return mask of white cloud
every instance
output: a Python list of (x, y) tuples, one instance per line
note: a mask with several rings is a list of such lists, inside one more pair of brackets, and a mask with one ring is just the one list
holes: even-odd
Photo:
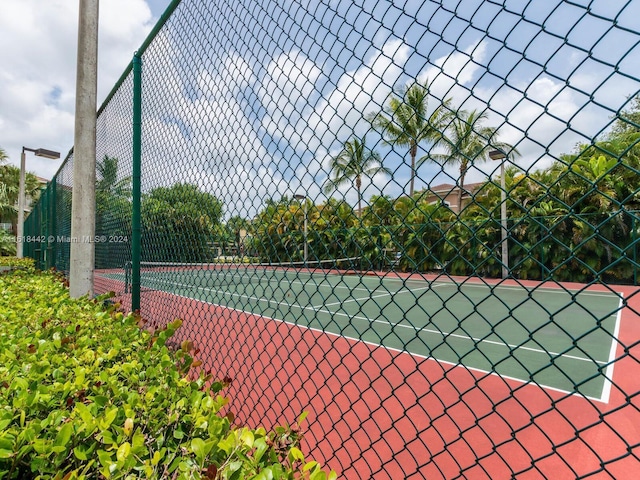
[(293, 50), (287, 53), (283, 53), (268, 64), (266, 68), (266, 74), (261, 86), (258, 90), (258, 94), (262, 102), (270, 112), (284, 116), (289, 116), (304, 109), (308, 102), (308, 97), (318, 93), (314, 88), (322, 72), (317, 65), (298, 50)]
[[(64, 157), (73, 144), (77, 40), (78, 2), (65, 0), (1, 0), (0, 5), (0, 60), (3, 69), (0, 78), (0, 127), (0, 145), (9, 154), (11, 164), (19, 164), (22, 146), (47, 148), (60, 151)], [(111, 0), (101, 3), (98, 66), (98, 103), (102, 102), (152, 27), (152, 15), (144, 0)], [(27, 169), (50, 179), (61, 162), (30, 156), (27, 160)]]
[[(257, 87), (256, 92), (267, 112), (262, 122), (262, 126), (271, 135), (277, 138), (287, 138), (290, 144), (295, 147), (303, 144), (303, 133), (307, 127), (304, 123), (300, 123), (301, 119), (313, 109), (309, 99), (320, 95), (315, 86), (320, 80), (322, 72), (320, 67), (298, 50), (294, 50), (287, 53), (283, 53), (269, 63), (266, 68), (266, 73), (261, 82)], [(298, 131), (297, 126), (302, 126), (303, 131)]]
[[(437, 61), (420, 75), (421, 79), (432, 79), (432, 91), (437, 98), (452, 97), (454, 106), (463, 105), (466, 110), (477, 109), (482, 111), (489, 107), (487, 125), (499, 128), (500, 140), (516, 146), (521, 155), (512, 162), (524, 170), (548, 168), (561, 153), (570, 153), (577, 143), (590, 141), (605, 130), (611, 121), (611, 110), (594, 105), (583, 92), (597, 91), (603, 76), (611, 75), (594, 68), (589, 75), (579, 74), (573, 75), (566, 81), (544, 75), (507, 80), (497, 88), (481, 87), (473, 84), (485, 71), (487, 48), (482, 42), (471, 46), (463, 52), (458, 52)], [(624, 91), (633, 90), (631, 86), (626, 90), (622, 86), (629, 83), (623, 76), (612, 80), (605, 94), (600, 94), (602, 105), (614, 105), (622, 100)], [(497, 173), (499, 162), (478, 162), (468, 173), (465, 182), (477, 182)], [(459, 177), (458, 166), (448, 164), (434, 181), (438, 184), (441, 180), (449, 183)], [(566, 60), (575, 62), (575, 58)]]
[(314, 138), (329, 145), (336, 140), (346, 141), (353, 131), (363, 132), (369, 126), (364, 117), (369, 111), (378, 111), (384, 103), (392, 86), (396, 84), (403, 72), (403, 67), (409, 56), (409, 47), (400, 40), (392, 40), (387, 43), (363, 65), (354, 71), (346, 72), (339, 79), (334, 90), (318, 104), (313, 113), (305, 120), (308, 125), (307, 134), (313, 133), (313, 137), (306, 135), (304, 141), (310, 141)]
[[(225, 56), (218, 67), (213, 66), (208, 70), (201, 67), (196, 68), (194, 78), (184, 78), (179, 70), (181, 58), (179, 48), (166, 36), (161, 34), (153, 46), (153, 54), (149, 59), (148, 69), (153, 72), (163, 71), (162, 81), (149, 81), (147, 86), (143, 120), (143, 190), (179, 182), (189, 182), (214, 195), (225, 203), (225, 217), (238, 214), (248, 217), (253, 216), (266, 198), (278, 198), (285, 193), (286, 182), (275, 158), (265, 149), (258, 135), (255, 123), (246, 116), (242, 103), (244, 90), (255, 85), (254, 72), (243, 58), (234, 53)], [(186, 94), (185, 88), (187, 84), (195, 86), (193, 92)]]
[(487, 45), (483, 42), (475, 42), (462, 51), (454, 51), (437, 59), (417, 76), (418, 82), (424, 84), (428, 81), (430, 85), (429, 91), (433, 97), (442, 101), (446, 98), (468, 95), (469, 91), (467, 86), (483, 68), (482, 65), (485, 60)]
[(408, 57), (409, 48), (398, 39), (387, 43), (356, 70), (344, 72), (335, 83), (336, 87), (322, 98), (316, 86), (327, 80), (322, 71), (322, 65), (317, 65), (298, 50), (281, 55), (267, 66), (267, 72), (258, 89), (259, 96), (267, 111), (262, 123), (267, 132), (276, 138), (285, 139), (295, 149), (302, 153), (328, 147), (338, 140), (345, 140), (356, 130), (364, 131), (364, 112), (379, 109), (389, 92), (390, 86), (395, 84), (403, 72), (402, 67)]
[[(266, 59), (234, 51), (214, 53), (215, 62), (183, 68), (190, 50), (185, 48), (186, 38), (172, 38), (162, 32), (153, 43), (153, 75), (162, 72), (162, 81), (150, 82), (145, 89), (144, 148), (149, 187), (179, 176), (179, 169), (188, 169), (188, 179), (221, 196), (239, 212), (249, 203), (259, 206), (264, 198), (290, 195), (300, 189), (322, 202), (321, 186), (328, 176), (328, 160), (352, 134), (361, 136), (369, 129), (365, 114), (381, 109), (393, 87), (413, 74), (420, 82), (430, 79), (433, 108), (444, 98), (452, 97), (454, 107), (489, 109), (488, 125), (500, 127), (501, 140), (516, 145), (523, 156), (517, 163), (524, 168), (547, 166), (557, 154), (570, 151), (575, 143), (590, 138), (607, 126), (612, 111), (638, 83), (629, 72), (618, 76), (597, 62), (577, 68), (581, 61), (572, 50), (565, 61), (572, 66), (567, 80), (545, 74), (511, 50), (504, 58), (499, 40), (477, 38), (465, 47), (446, 52), (442, 44), (428, 60), (411, 45), (411, 39), (392, 39), (377, 48), (369, 47), (365, 59), (349, 58), (347, 71), (294, 46)], [(0, 5), (0, 60), (3, 66), (0, 79), (0, 144), (17, 164), (21, 145), (51, 148), (66, 153), (72, 145), (77, 25), (77, 3), (64, 0), (1, 0)], [(112, 0), (102, 3), (99, 63), (99, 103), (107, 94), (152, 26), (153, 17), (144, 0)], [(366, 197), (382, 192), (398, 196), (408, 177), (407, 166), (399, 167), (406, 152), (399, 148), (392, 150), (377, 144), (388, 168), (396, 169), (392, 183), (379, 178), (365, 181)], [(58, 163), (31, 157), (28, 168), (50, 178)], [(495, 162), (480, 165), (467, 176), (468, 182), (480, 180), (497, 168)], [(125, 112), (120, 112), (109, 143), (128, 135)], [(429, 182), (439, 169), (425, 166), (420, 169), (422, 184)], [(445, 168), (443, 177), (457, 178), (456, 166)], [(354, 204), (355, 189), (340, 190)], [(192, 48), (218, 48), (202, 42)], [(518, 66), (510, 71), (503, 58)], [(544, 51), (536, 51), (537, 58), (544, 62)], [(563, 63), (550, 52), (555, 65)], [(369, 143), (378, 138), (371, 132)], [(179, 48), (173, 42), (184, 42)]]
[(243, 89), (252, 86), (256, 80), (253, 72), (250, 66), (241, 56), (236, 53), (232, 53), (226, 57), (224, 64), (225, 78), (225, 82), (234, 84), (239, 89)]

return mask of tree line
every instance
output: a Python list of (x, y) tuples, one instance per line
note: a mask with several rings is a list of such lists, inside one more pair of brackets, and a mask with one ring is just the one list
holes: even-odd
[[(353, 268), (372, 269), (396, 268), (413, 272), (441, 271), (454, 275), (500, 276), (501, 188), (497, 179), (486, 179), (471, 195), (471, 201), (457, 212), (440, 202), (433, 204), (429, 190), (415, 191), (414, 183), (418, 168), (427, 161), (458, 165), (458, 202), (461, 206), (465, 175), (475, 162), (486, 160), (489, 150), (498, 149), (513, 157), (519, 154), (514, 147), (500, 141), (497, 129), (486, 125), (487, 117), (483, 112), (454, 109), (449, 98), (430, 111), (428, 85), (415, 84), (391, 93), (382, 111), (365, 116), (387, 145), (408, 147), (411, 175), (408, 194), (399, 196), (377, 195), (364, 202), (361, 190), (363, 177), (393, 174), (379, 154), (366, 146), (366, 138), (351, 137), (331, 162), (331, 174), (323, 188), (328, 195), (344, 185), (354, 187), (359, 194), (356, 208), (341, 198), (331, 198), (320, 204), (309, 198), (267, 198), (254, 218), (232, 217), (224, 222), (224, 204), (216, 196), (186, 182), (155, 188), (142, 195), (142, 256), (145, 261), (213, 261), (218, 253), (212, 246), (231, 246), (258, 262), (302, 262), (306, 242), (309, 261), (348, 258), (358, 258)], [(640, 198), (639, 184), (640, 98), (635, 96), (617, 116), (608, 134), (601, 140), (578, 146), (572, 152), (562, 155), (548, 168), (524, 172), (512, 165), (505, 170), (509, 237), (509, 275), (524, 279), (635, 282), (637, 278)], [(97, 234), (110, 233), (131, 237), (131, 177), (118, 178), (118, 159), (106, 155), (97, 166)], [(97, 245), (96, 262), (107, 265), (130, 258), (130, 245)], [(430, 153), (418, 159), (419, 144)]]
[[(462, 198), (466, 174), (474, 162), (486, 161), (489, 151), (498, 149), (513, 159), (520, 155), (515, 147), (499, 140), (498, 128), (484, 125), (488, 118), (487, 113), (476, 110), (469, 111), (453, 107), (451, 98), (446, 99), (430, 112), (429, 107), (430, 94), (428, 80), (424, 85), (417, 82), (391, 93), (382, 111), (369, 113), (366, 118), (373, 128), (381, 134), (385, 144), (409, 149), (410, 164), (409, 197), (413, 197), (415, 192), (415, 180), (418, 168), (428, 162), (435, 162), (441, 165), (457, 165), (459, 169), (459, 180), (458, 205), (462, 205)], [(393, 172), (382, 165), (380, 154), (366, 147), (366, 136), (361, 139), (354, 137), (346, 142), (339, 154), (331, 159), (330, 168), (333, 176), (325, 186), (325, 193), (331, 193), (339, 187), (353, 182), (358, 192), (358, 211), (362, 210), (361, 184), (363, 176), (372, 177), (379, 174), (391, 176)], [(427, 155), (417, 158), (420, 144), (430, 149)]]
[[(15, 233), (12, 234), (4, 228), (0, 228), (0, 255), (15, 255), (16, 251), (16, 243), (14, 237), (16, 231), (18, 198), (19, 190), (20, 168), (6, 163), (8, 156), (4, 150), (0, 147), (0, 223), (10, 226), (10, 231)], [(36, 176), (30, 172), (26, 172), (25, 177), (25, 194), (34, 203), (38, 201), (40, 185)]]
[[(480, 112), (452, 111), (450, 99), (427, 115), (428, 88), (416, 84), (391, 96), (383, 112), (368, 115), (368, 119), (389, 145), (403, 145), (409, 148), (411, 174), (409, 195), (393, 198), (384, 195), (372, 197), (363, 209), (360, 190), (362, 177), (392, 173), (383, 166), (380, 155), (366, 148), (364, 139), (352, 138), (331, 162), (333, 176), (325, 187), (326, 193), (352, 181), (358, 192), (358, 209), (354, 211), (345, 201), (332, 199), (321, 205), (284, 197), (278, 202), (270, 200), (252, 223), (252, 248), (262, 259), (272, 261), (302, 261), (302, 241), (308, 242), (313, 260), (359, 257), (360, 269), (374, 269), (395, 263), (389, 252), (401, 254), (398, 269), (412, 272), (443, 271), (453, 275), (475, 275), (499, 277), (501, 273), (501, 186), (494, 180), (487, 180), (474, 192), (468, 205), (461, 205), (465, 174), (474, 162), (485, 160), (488, 152), (494, 148), (508, 153), (511, 158), (519, 154), (515, 148), (498, 140), (497, 129), (483, 125), (487, 115)], [(588, 282), (592, 281), (637, 282), (640, 227), (640, 147), (640, 97), (635, 97), (616, 118), (610, 131), (603, 140), (576, 146), (573, 152), (561, 155), (549, 168), (524, 172), (512, 165), (505, 172), (510, 253), (509, 274), (517, 278)], [(458, 203), (462, 210), (456, 213), (443, 203), (434, 204), (429, 191), (415, 192), (413, 184), (417, 167), (427, 161), (458, 164)], [(426, 142), (431, 150), (440, 145), (444, 153), (430, 154), (416, 160), (419, 142)], [(305, 235), (302, 228), (305, 213), (311, 228)]]

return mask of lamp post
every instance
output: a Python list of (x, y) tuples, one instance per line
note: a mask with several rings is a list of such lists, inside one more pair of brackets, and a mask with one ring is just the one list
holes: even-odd
[[(81, 0), (79, 4), (75, 110), (73, 180), (71, 216), (71, 237), (76, 240), (81, 239), (93, 239), (95, 235), (96, 128), (97, 69), (99, 0)], [(85, 295), (93, 296), (94, 288), (95, 244), (90, 241), (75, 241), (70, 243), (69, 256), (69, 293), (72, 298), (78, 298)], [(132, 273), (132, 282), (135, 287), (138, 278), (136, 268)], [(132, 309), (139, 307), (136, 296), (132, 294)], [(132, 175), (134, 193), (136, 188), (136, 174), (135, 166)], [(134, 222), (131, 230), (134, 237), (140, 232)], [(136, 150), (139, 145), (133, 143), (132, 156), (136, 159)], [(138, 247), (132, 247), (132, 260), (135, 261), (134, 249)], [(136, 220), (135, 206), (132, 223)], [(134, 117), (133, 130), (137, 127)]]
[(304, 228), (303, 232), (304, 244), (304, 255), (303, 259), (306, 266), (308, 258), (308, 219), (307, 200), (307, 196), (300, 194), (294, 194), (294, 198), (298, 200), (304, 201)]
[(17, 258), (23, 258), (24, 225), (25, 193), (25, 181), (26, 173), (25, 168), (27, 151), (32, 152), (37, 156), (52, 159), (59, 159), (61, 153), (41, 148), (37, 149), (33, 149), (22, 146), (19, 186), (18, 207), (17, 232)]
[(505, 279), (509, 277), (509, 265), (508, 242), (507, 210), (506, 199), (506, 190), (505, 163), (508, 158), (505, 152), (498, 150), (493, 150), (488, 153), (490, 158), (495, 161), (501, 161), (501, 224), (502, 238), (501, 236), (502, 258), (502, 278)]

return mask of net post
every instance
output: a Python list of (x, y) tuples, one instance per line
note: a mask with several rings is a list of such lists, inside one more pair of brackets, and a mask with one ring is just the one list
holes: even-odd
[(636, 230), (637, 226), (636, 213), (638, 212), (633, 212), (632, 216), (631, 227), (631, 239), (633, 250), (632, 249), (633, 259), (633, 285), (638, 286), (638, 266), (637, 251), (638, 247), (637, 238), (637, 232)]
[(141, 121), (142, 84), (141, 86), (142, 60), (140, 54), (136, 52), (133, 59), (133, 148), (132, 155), (133, 159), (132, 176), (132, 237), (131, 252), (132, 256), (131, 265), (131, 307), (132, 311), (136, 311), (140, 309), (140, 254), (141, 232)]
[(126, 261), (124, 265), (125, 282), (124, 293), (126, 294), (130, 292), (131, 274), (131, 263), (133, 262), (127, 261)]

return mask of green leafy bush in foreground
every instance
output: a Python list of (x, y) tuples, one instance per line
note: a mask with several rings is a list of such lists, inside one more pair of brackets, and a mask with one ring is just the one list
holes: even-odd
[(15, 255), (16, 253), (16, 246), (15, 237), (9, 233), (4, 230), (0, 229), (0, 256)]
[(6, 267), (19, 268), (34, 271), (34, 260), (30, 258), (19, 258), (12, 256), (0, 256), (0, 266)]
[(274, 432), (231, 426), (232, 415), (222, 416), (218, 413), (228, 400), (217, 393), (225, 386), (202, 375), (196, 380), (188, 379), (187, 372), (195, 363), (189, 353), (191, 342), (185, 342), (177, 352), (167, 349), (166, 342), (181, 324), (176, 320), (165, 330), (152, 334), (138, 328), (136, 317), (117, 312), (115, 306), (105, 307), (103, 300), (72, 300), (60, 279), (51, 273), (15, 270), (0, 276), (0, 439), (0, 479), (162, 478), (173, 479), (211, 478), (220, 479), (335, 478), (335, 473), (325, 474), (316, 462), (306, 462), (298, 446), (300, 437), (298, 425), (276, 428)]

